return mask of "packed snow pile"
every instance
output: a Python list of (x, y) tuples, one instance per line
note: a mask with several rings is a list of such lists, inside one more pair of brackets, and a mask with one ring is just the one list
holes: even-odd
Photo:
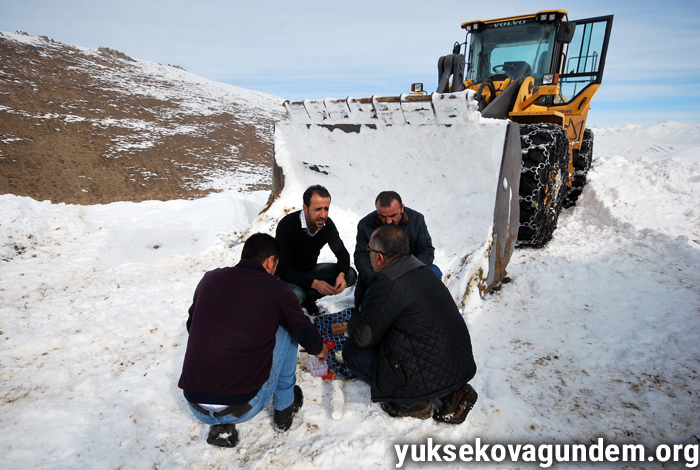
[(457, 102), (471, 105), (474, 110), (458, 114), (461, 119), (453, 119), (450, 125), (391, 125), (357, 126), (354, 131), (312, 125), (309, 129), (305, 123), (283, 122), (277, 124), (275, 134), (275, 158), (284, 175), (284, 186), (278, 198), (253, 224), (250, 231), (263, 231), (273, 233), (280, 219), (290, 212), (302, 208), (301, 194), (309, 185), (320, 184), (328, 189), (332, 198), (331, 217), (352, 255), (358, 221), (376, 208), (374, 202), (379, 191), (393, 190), (401, 194), (404, 205), (423, 213), (431, 235), (446, 283), (458, 304), (479, 299), (477, 282), (489, 275), (489, 255), (492, 245), (496, 203), (499, 190), (507, 201), (517, 196), (517, 182), (509, 184), (501, 173), (503, 159), (510, 161), (519, 178), (519, 141), (512, 151), (516, 158), (504, 158), (508, 122), (502, 120), (482, 119), (476, 110), (476, 101), (467, 98), (465, 93), (454, 93)]
[[(306, 399), (290, 431), (280, 435), (273, 430), (271, 408), (239, 427), (240, 441), (235, 449), (217, 449), (205, 443), (207, 428), (193, 418), (177, 386), (187, 339), (185, 321), (195, 286), (207, 270), (238, 262), (241, 238), (268, 197), (263, 193), (224, 192), (193, 201), (120, 203), (98, 206), (57, 205), (9, 195), (0, 196), (0, 343), (0, 466), (4, 469), (44, 468), (137, 469), (393, 468), (398, 461), (393, 444), (424, 443), (429, 438), (458, 446), (479, 439), (490, 444), (595, 443), (598, 437), (617, 443), (639, 443), (651, 452), (660, 443), (698, 443), (700, 389), (700, 156), (689, 149), (698, 145), (689, 134), (671, 134), (689, 126), (663, 122), (664, 135), (652, 136), (658, 125), (641, 128), (596, 131), (594, 167), (577, 206), (562, 213), (552, 242), (542, 250), (517, 249), (508, 269), (511, 282), (462, 311), (472, 335), (478, 371), (472, 383), (480, 398), (464, 425), (448, 426), (428, 420), (392, 419), (369, 400), (369, 387), (356, 381), (346, 384), (346, 412), (341, 422), (330, 418), (330, 384), (310, 374), (300, 353), (298, 379)], [(436, 214), (429, 223), (438, 248), (437, 265), (453, 263), (449, 247), (461, 235), (447, 230), (456, 200), (431, 200), (429, 180), (417, 176), (401, 194), (423, 213)], [(330, 216), (345, 227), (342, 234), (349, 251), (354, 249), (353, 221), (373, 209), (365, 200), (353, 208), (341, 191), (332, 202)], [(333, 312), (352, 304), (352, 288), (339, 297), (321, 300), (320, 305)], [(491, 462), (478, 464), (484, 468), (521, 468), (529, 465)], [(656, 142), (663, 151), (652, 158), (645, 151)], [(658, 463), (636, 463), (634, 468), (658, 468)], [(591, 463), (569, 464), (565, 468), (591, 468)], [(386, 187), (362, 189), (369, 195)]]

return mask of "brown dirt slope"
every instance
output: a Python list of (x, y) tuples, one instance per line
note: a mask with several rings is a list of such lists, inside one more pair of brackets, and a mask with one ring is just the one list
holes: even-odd
[(214, 190), (233, 189), (245, 191), (271, 188), (272, 134), (275, 122), (282, 118), (283, 109), (279, 98), (204, 80), (179, 68), (132, 59), (124, 54), (107, 48), (92, 50), (65, 45), (44, 37), (29, 36), (24, 33), (0, 33), (0, 195), (9, 193), (54, 202), (89, 204), (122, 201), (164, 200), (200, 197)]

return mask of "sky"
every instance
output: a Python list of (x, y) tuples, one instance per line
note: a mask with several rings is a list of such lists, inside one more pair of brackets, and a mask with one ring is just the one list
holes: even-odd
[(412, 82), (422, 82), (427, 91), (434, 91), (437, 84), (437, 62), (440, 56), (451, 53), (453, 42), (466, 39), (460, 23), (477, 19), (483, 20), (552, 9), (567, 9), (571, 20), (615, 14), (603, 84), (593, 102), (588, 124), (601, 127), (672, 120), (690, 124), (700, 122), (700, 8), (695, 0), (650, 1), (605, 0), (522, 3), (510, 0), (495, 3), (446, 0), (435, 3), (402, 0), (331, 2), (320, 0), (291, 1), (265, 0), (254, 2), (203, 0), (199, 2), (154, 0), (91, 1), (87, 0), (0, 0), (0, 31), (22, 31), (85, 48), (110, 47), (135, 58), (179, 66), (205, 78), (271, 94), (290, 100), (395, 95), (409, 92)]

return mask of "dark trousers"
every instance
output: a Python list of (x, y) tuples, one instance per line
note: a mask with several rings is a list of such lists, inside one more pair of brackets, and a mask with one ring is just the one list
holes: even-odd
[[(318, 279), (334, 286), (339, 273), (336, 263), (318, 263), (311, 271), (305, 274), (314, 279)], [(288, 283), (289, 287), (294, 291), (301, 304), (307, 298), (315, 301), (325, 296), (312, 288), (304, 289), (294, 284)], [(357, 274), (354, 268), (350, 267), (348, 272), (345, 277), (347, 287), (353, 286), (356, 282), (357, 278)]]
[[(373, 348), (361, 348), (354, 343), (351, 338), (345, 341), (342, 353), (344, 364), (355, 374), (357, 378), (372, 386), (372, 372)], [(396, 402), (399, 406), (407, 407), (411, 406), (413, 402)]]
[(372, 382), (372, 372), (373, 348), (359, 348), (350, 337), (344, 342), (342, 353), (344, 363), (356, 376), (359, 379), (371, 386)]

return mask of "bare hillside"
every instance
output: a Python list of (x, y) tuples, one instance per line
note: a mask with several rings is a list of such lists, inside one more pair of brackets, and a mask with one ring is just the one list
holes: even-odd
[(0, 194), (8, 193), (56, 202), (86, 204), (200, 197), (214, 190), (227, 189), (249, 190), (269, 188), (272, 159), (272, 135), (274, 123), (283, 116), (282, 99), (206, 80), (180, 68), (133, 59), (108, 47), (94, 50), (65, 45), (45, 37), (0, 32)]

